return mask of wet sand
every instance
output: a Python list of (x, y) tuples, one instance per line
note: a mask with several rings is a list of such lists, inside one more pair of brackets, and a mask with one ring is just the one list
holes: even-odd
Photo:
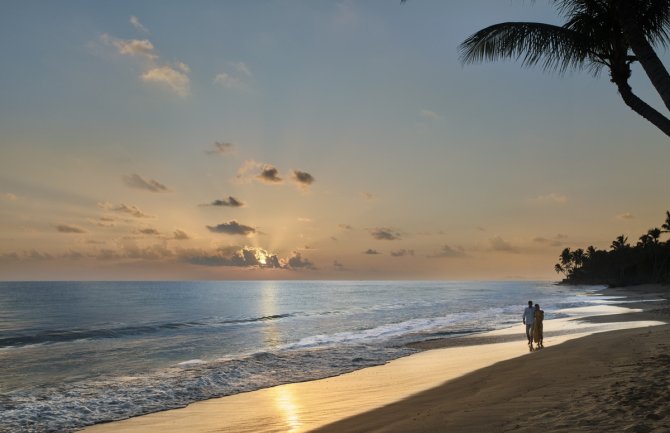
[[(545, 321), (545, 349), (529, 353), (524, 339), (522, 326), (459, 339), (445, 339), (428, 342), (420, 349), (431, 349), (378, 366), (331, 378), (276, 387), (192, 404), (187, 407), (90, 427), (83, 431), (124, 433), (135, 432), (302, 432), (315, 430), (319, 432), (389, 432), (604, 431), (666, 431), (670, 425), (670, 401), (661, 402), (669, 391), (670, 354), (670, 326), (649, 326), (663, 324), (658, 319), (669, 318), (661, 312), (645, 312), (613, 307), (596, 307), (587, 313), (594, 315), (590, 322), (565, 319)], [(663, 309), (663, 303), (640, 299), (640, 304), (627, 306)], [(630, 316), (624, 321), (611, 322), (617, 315)]]

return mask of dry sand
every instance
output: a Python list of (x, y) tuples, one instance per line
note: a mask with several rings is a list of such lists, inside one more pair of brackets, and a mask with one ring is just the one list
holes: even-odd
[(287, 385), (196, 403), (187, 407), (86, 428), (87, 433), (158, 432), (162, 433), (249, 432), (338, 432), (501, 432), (505, 431), (584, 432), (620, 431), (653, 432), (670, 431), (670, 325), (659, 326), (658, 319), (668, 319), (666, 302), (649, 303), (650, 289), (633, 295), (639, 303), (626, 305), (655, 311), (630, 313), (624, 308), (596, 307), (587, 312), (595, 317), (588, 322), (577, 322), (565, 319), (545, 322), (545, 349), (528, 354), (521, 326), (463, 339), (454, 347), (454, 339), (433, 341), (426, 348), (442, 348), (423, 352), (379, 366), (328, 379)]

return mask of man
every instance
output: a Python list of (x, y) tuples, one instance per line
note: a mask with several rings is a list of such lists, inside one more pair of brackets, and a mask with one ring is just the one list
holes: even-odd
[(534, 310), (533, 303), (530, 299), (528, 302), (528, 307), (524, 308), (523, 318), (522, 320), (526, 327), (526, 335), (528, 340), (528, 344), (532, 346), (532, 333), (534, 318)]

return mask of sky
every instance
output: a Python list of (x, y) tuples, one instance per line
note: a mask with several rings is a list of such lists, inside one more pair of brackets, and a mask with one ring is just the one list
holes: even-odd
[[(0, 280), (337, 279), (557, 280), (553, 267), (562, 249), (594, 245), (605, 250), (619, 233), (634, 241), (649, 228), (661, 225), (670, 206), (670, 144), (665, 136), (625, 106), (606, 73), (596, 78), (585, 72), (547, 73), (508, 62), (462, 65), (457, 45), (477, 30), (502, 21), (562, 22), (550, 2), (479, 0), (451, 2), (436, 0), (305, 1), (115, 1), (111, 2), (7, 0), (0, 21)], [(631, 81), (634, 91), (656, 107), (662, 107), (638, 66)], [(660, 57), (670, 65), (666, 51)]]

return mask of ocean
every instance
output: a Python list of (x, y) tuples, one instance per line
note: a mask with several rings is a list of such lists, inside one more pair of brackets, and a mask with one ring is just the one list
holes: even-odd
[(563, 309), (591, 305), (599, 300), (590, 295), (601, 287), (567, 287), (545, 282), (307, 281), (176, 281), (172, 282), (0, 282), (0, 432), (70, 432), (87, 425), (180, 407), (196, 401), (278, 385), (332, 376), (383, 363), (415, 352), (405, 344), (440, 337), (454, 337), (507, 327), (520, 323), (522, 311), (529, 299), (541, 304), (547, 319), (565, 317)]

